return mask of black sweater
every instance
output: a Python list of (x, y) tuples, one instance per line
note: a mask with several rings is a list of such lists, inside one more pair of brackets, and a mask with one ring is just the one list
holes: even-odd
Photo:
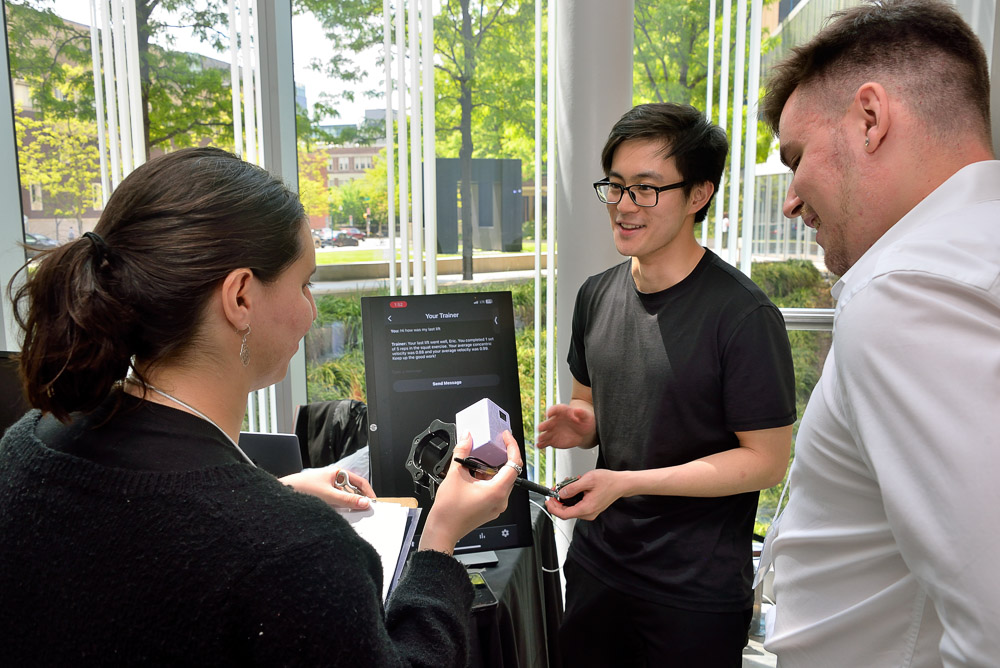
[(385, 612), (380, 599), (382, 575), (378, 557), (338, 513), (318, 499), (295, 492), (266, 473), (241, 462), (238, 452), (209, 424), (183, 412), (145, 402), (95, 429), (92, 417), (65, 428), (33, 410), (7, 431), (0, 446), (0, 656), (5, 665), (152, 665), (463, 666), (467, 663), (472, 589), (463, 567), (451, 557), (431, 551), (415, 553)]

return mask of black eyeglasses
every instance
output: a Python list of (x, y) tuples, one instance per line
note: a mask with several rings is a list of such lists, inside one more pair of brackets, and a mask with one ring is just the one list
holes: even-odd
[(654, 207), (658, 202), (658, 193), (687, 186), (687, 182), (683, 181), (659, 187), (646, 184), (635, 184), (627, 187), (604, 179), (593, 184), (598, 197), (601, 202), (608, 204), (618, 204), (623, 197), (623, 193), (627, 191), (631, 199), (639, 207)]

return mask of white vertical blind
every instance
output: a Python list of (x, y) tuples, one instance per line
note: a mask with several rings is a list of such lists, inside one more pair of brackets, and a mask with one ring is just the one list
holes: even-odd
[(231, 44), (231, 49), (241, 47), (242, 63), (242, 92), (243, 116), (245, 132), (245, 153), (242, 157), (248, 161), (258, 165), (256, 117), (256, 97), (253, 84), (254, 80), (253, 71), (252, 37), (249, 6), (249, 0), (241, 0), (240, 5), (240, 44)]
[[(237, 13), (236, 0), (229, 0), (230, 72), (231, 97), (233, 109), (234, 147), (236, 154), (248, 162), (264, 167), (264, 128), (258, 117), (263, 109), (260, 76), (260, 39), (257, 0), (240, 0)], [(248, 429), (252, 431), (273, 432), (278, 430), (277, 396), (276, 387), (274, 385), (248, 393), (247, 404)]]
[[(731, 32), (731, 0), (724, 0), (723, 7), (723, 20), (721, 41), (722, 49), (720, 75), (718, 123), (723, 130), (727, 130), (728, 104), (730, 32)], [(716, 222), (713, 249), (716, 254), (722, 255), (722, 239), (725, 204), (725, 173), (723, 173), (715, 200), (715, 218)]]
[[(387, 187), (389, 194), (389, 219), (394, 218), (392, 190), (398, 188), (400, 264), (400, 278), (396, 279), (394, 262), (390, 262), (390, 294), (396, 294), (397, 285), (403, 295), (437, 292), (437, 228), (435, 112), (433, 54), (433, 0), (409, 0), (409, 43), (406, 34), (406, 0), (395, 0), (395, 48), (397, 56), (396, 68), (392, 67), (392, 33), (390, 0), (384, 3), (384, 43), (386, 87)], [(393, 85), (395, 85), (397, 110), (396, 138), (398, 145), (398, 159), (393, 159), (391, 115)], [(390, 230), (390, 255), (395, 256), (395, 234)], [(408, 96), (406, 57), (408, 51), (410, 60)], [(394, 165), (398, 170), (398, 179), (394, 171)], [(409, 113), (409, 132), (406, 124)]]
[[(707, 86), (705, 100), (706, 107), (705, 112), (707, 121), (711, 123), (713, 119), (713, 104), (715, 33), (716, 23), (716, 0), (710, 0), (710, 9), (707, 57)], [(710, 217), (706, 215), (701, 232), (701, 245), (706, 248), (708, 244), (708, 230)], [(721, 222), (716, 214), (716, 230)], [(717, 192), (716, 201), (720, 198)], [(718, 205), (715, 209), (718, 213)]]
[(433, 24), (433, 0), (424, 0), (422, 20), (423, 36), (422, 48), (423, 70), (424, 169), (423, 179), (424, 187), (424, 203), (426, 274), (426, 293), (432, 294), (437, 292), (437, 212), (436, 189), (436, 146), (434, 65)]
[[(113, 41), (111, 37), (111, 23), (109, 6), (107, 0), (99, 0), (100, 6), (100, 39), (102, 46), (103, 60), (104, 88), (105, 96), (103, 101), (106, 110), (107, 122), (106, 136), (110, 155), (110, 183), (113, 190), (118, 184), (122, 177), (117, 111), (117, 98), (115, 86), (115, 77), (113, 51)], [(95, 68), (94, 75), (97, 79), (102, 68)], [(102, 99), (96, 97), (95, 104), (101, 106)], [(106, 129), (102, 126), (97, 129), (103, 134)], [(110, 193), (104, 195), (109, 198)]]
[[(537, 443), (540, 419), (541, 389), (540, 379), (541, 369), (541, 299), (542, 181), (543, 168), (542, 163), (542, 82), (543, 78), (542, 57), (542, 2), (538, 0), (535, 3), (535, 61), (534, 124), (535, 137), (534, 154), (534, 237), (535, 241), (534, 262), (534, 340), (533, 407), (534, 429), (531, 442)], [(535, 447), (533, 461), (532, 480), (537, 481), (541, 478), (539, 449)]]
[(230, 60), (230, 74), (232, 105), (232, 113), (234, 129), (234, 151), (236, 155), (243, 157), (242, 116), (242, 108), (239, 81), (240, 73), (238, 43), (238, 35), (236, 19), (236, 0), (228, 0), (229, 18)]
[(90, 0), (91, 28), (91, 50), (95, 95), (102, 190), (102, 199), (105, 203), (111, 192), (125, 176), (146, 160), (136, 19), (134, 0)]
[(260, 76), (260, 61), (258, 14), (257, 0), (251, 0), (251, 29), (250, 33), (253, 41), (251, 45), (254, 100), (253, 110), (255, 119), (257, 155), (256, 164), (261, 167), (267, 168), (265, 158), (263, 141), (264, 128), (260, 119), (262, 107), (262, 94)]
[(146, 161), (145, 136), (141, 92), (140, 67), (138, 51), (137, 26), (135, 4), (134, 0), (122, 0), (124, 13), (126, 44), (125, 50), (127, 73), (127, 83), (130, 118), (130, 123), (132, 130), (132, 159), (133, 165), (138, 166)]
[(396, 0), (396, 45), (398, 55), (397, 89), (399, 116), (397, 127), (399, 158), (398, 171), (400, 237), (401, 294), (405, 296), (410, 293), (409, 252), (409, 201), (407, 156), (408, 152), (407, 121), (407, 92), (405, 58), (406, 49), (405, 34), (405, 0)]
[(739, 227), (739, 192), (743, 118), (743, 97), (746, 33), (746, 0), (738, 0), (737, 8), (736, 35), (736, 57), (733, 102), (730, 159), (729, 227), (726, 253), (725, 257), (729, 263), (735, 265), (737, 261), (737, 240)]
[(413, 294), (423, 294), (423, 214), (421, 166), (421, 147), (420, 62), (419, 43), (420, 39), (419, 20), (419, 8), (422, 0), (411, 0), (409, 27), (409, 38), (411, 75), (411, 153), (412, 209), (413, 231)]
[(129, 112), (126, 54), (125, 38), (121, 4), (121, 0), (111, 0), (111, 31), (114, 62), (116, 76), (114, 80), (117, 99), (119, 131), (123, 176), (129, 174), (133, 170), (132, 151), (132, 130)]
[(389, 286), (390, 295), (397, 295), (397, 287), (395, 229), (395, 205), (394, 201), (395, 179), (395, 170), (393, 124), (394, 113), (392, 103), (393, 82), (392, 69), (392, 53), (391, 0), (383, 0), (384, 25), (383, 30), (384, 56), (385, 95), (385, 127), (386, 149), (387, 183), (387, 224), (388, 228), (389, 268), (390, 277)]
[(101, 73), (98, 18), (95, 0), (90, 0), (92, 69), (95, 88), (95, 104), (97, 120), (99, 159), (101, 178), (101, 202), (102, 206), (106, 205), (111, 192), (110, 177), (108, 170), (107, 142), (106, 138), (104, 108), (102, 101), (104, 95), (103, 88), (103, 78)]
[(740, 269), (747, 276), (751, 275), (753, 233), (754, 227), (753, 221), (755, 209), (754, 200), (756, 189), (755, 178), (757, 130), (757, 113), (759, 90), (762, 0), (752, 0), (750, 28), (750, 53), (749, 74), (747, 88), (745, 155), (744, 159), (742, 237), (740, 260)]
[[(547, 94), (547, 177), (546, 181), (547, 199), (547, 229), (546, 233), (547, 249), (546, 284), (546, 405), (551, 407), (554, 403), (556, 385), (555, 372), (556, 356), (555, 347), (556, 312), (556, 280), (555, 276), (556, 226), (556, 92), (557, 78), (556, 55), (556, 10), (559, 3), (555, 0), (549, 0), (547, 59), (548, 63)], [(554, 484), (555, 466), (550, 455), (545, 468), (545, 486), (550, 487)], [(541, 305), (536, 300), (535, 309), (539, 309)], [(536, 329), (536, 338), (540, 335)]]

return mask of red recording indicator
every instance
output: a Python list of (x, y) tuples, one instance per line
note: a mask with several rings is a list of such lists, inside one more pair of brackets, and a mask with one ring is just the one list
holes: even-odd
[(406, 308), (407, 306), (407, 302), (405, 301), (393, 301), (389, 303), (390, 308)]

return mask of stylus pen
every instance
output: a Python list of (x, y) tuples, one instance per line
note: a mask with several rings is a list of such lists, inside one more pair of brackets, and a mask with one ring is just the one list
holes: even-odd
[[(491, 476), (497, 474), (500, 469), (489, 466), (475, 459), (469, 458), (460, 458), (456, 457), (454, 460), (465, 467), (472, 472), (480, 472)], [(519, 476), (514, 481), (515, 485), (548, 497), (558, 497), (558, 492), (526, 479)]]

